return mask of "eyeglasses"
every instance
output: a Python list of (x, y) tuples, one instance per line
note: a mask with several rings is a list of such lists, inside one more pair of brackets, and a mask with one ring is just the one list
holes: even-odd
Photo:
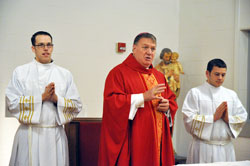
[(46, 44), (47, 45), (43, 44), (33, 45), (39, 48), (39, 49), (43, 49), (47, 46), (48, 49), (52, 48), (54, 44), (50, 43)]

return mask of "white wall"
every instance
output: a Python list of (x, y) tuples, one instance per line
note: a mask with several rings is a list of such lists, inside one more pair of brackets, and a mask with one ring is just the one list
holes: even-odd
[[(106, 77), (110, 69), (124, 60), (131, 51), (133, 39), (139, 32), (151, 32), (158, 38), (158, 44), (157, 57), (159, 56), (161, 49), (167, 47), (177, 51), (179, 37), (178, 33), (179, 11), (179, 1), (173, 0), (128, 0), (124, 1), (118, 0), (90, 0), (92, 1), (82, 0), (69, 1), (63, 0), (45, 0), (41, 1), (25, 0), (20, 1), (12, 0), (0, 0), (0, 64), (1, 68), (0, 73), (1, 78), (0, 85), (0, 165), (8, 165), (13, 140), (15, 132), (18, 126), (17, 120), (12, 118), (5, 118), (4, 101), (4, 93), (7, 85), (11, 77), (12, 72), (16, 66), (29, 62), (34, 56), (31, 50), (31, 46), (30, 39), (33, 33), (40, 30), (44, 30), (50, 32), (54, 38), (54, 44), (55, 44), (53, 56), (55, 63), (69, 69), (73, 75), (81, 96), (82, 101), (87, 105), (86, 114), (81, 113), (80, 116), (97, 117), (102, 117), (102, 107), (103, 103), (102, 99), (104, 83)], [(127, 51), (122, 54), (116, 54), (116, 42), (125, 42), (127, 45)], [(160, 62), (158, 58), (155, 63)]]
[[(235, 52), (234, 63), (235, 68), (234, 70), (235, 74), (234, 81), (234, 87), (235, 89), (238, 93), (239, 97), (244, 105), (247, 107), (247, 95), (247, 71), (247, 66), (249, 61), (248, 57), (249, 53), (249, 38), (248, 34), (243, 30), (248, 30), (249, 33), (250, 29), (250, 1), (248, 0), (236, 0), (235, 7), (235, 12), (236, 10), (235, 17), (235, 47), (234, 54)], [(237, 159), (239, 160), (243, 160), (250, 159), (250, 138), (246, 138), (240, 137), (242, 138), (239, 138), (234, 141), (235, 149), (237, 155)], [(250, 124), (249, 123), (244, 127), (249, 129)], [(249, 109), (248, 107), (248, 113), (249, 111), (250, 107)]]
[(236, 13), (235, 14), (235, 55), (234, 59), (235, 61), (235, 68), (234, 73), (235, 71), (234, 87), (239, 94), (240, 98), (242, 98), (242, 100), (243, 104), (247, 105), (247, 73), (248, 53), (248, 49), (249, 51), (248, 44), (248, 33), (243, 30), (247, 30), (250, 31), (250, 18), (249, 20), (250, 12), (250, 1), (248, 0), (236, 0), (236, 4), (235, 9)]
[[(183, 64), (185, 74), (182, 78), (182, 87), (180, 96), (178, 99), (179, 106), (181, 107), (185, 96), (188, 90), (191, 88), (201, 84), (206, 80), (205, 72), (208, 61), (214, 58), (222, 58), (226, 62), (228, 67), (226, 79), (223, 86), (239, 91), (235, 86), (235, 82), (242, 82), (242, 84), (246, 84), (246, 78), (238, 80), (234, 74), (234, 70), (237, 70), (237, 75), (240, 76), (246, 72), (246, 68), (236, 69), (235, 62), (238, 58), (235, 54), (235, 26), (238, 21), (234, 19), (238, 11), (236, 10), (238, 1), (232, 0), (205, 0), (201, 1), (197, 0), (180, 0), (180, 19), (179, 46), (180, 60)], [(177, 117), (176, 124), (176, 132), (175, 136), (178, 143), (176, 147), (177, 154), (186, 156), (191, 136), (185, 131), (181, 113), (179, 110)], [(234, 142), (237, 160), (250, 160), (250, 148), (249, 139), (243, 138), (239, 138)], [(249, 24), (249, 17), (250, 15), (249, 10), (245, 10), (241, 13), (242, 17), (247, 18)], [(246, 5), (245, 9), (249, 8), (249, 1), (245, 0), (241, 7)], [(243, 102), (246, 99), (240, 93), (239, 97)], [(238, 64), (239, 66), (246, 62), (242, 61)], [(246, 26), (246, 21), (244, 21), (244, 26)], [(246, 106), (246, 102), (242, 103)]]

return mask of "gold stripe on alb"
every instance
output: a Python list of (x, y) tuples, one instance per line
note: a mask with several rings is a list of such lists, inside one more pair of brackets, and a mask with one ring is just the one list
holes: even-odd
[(67, 119), (66, 113), (67, 107), (67, 101), (65, 97), (64, 99), (64, 107), (63, 112), (65, 119), (66, 121)]
[(31, 103), (32, 105), (31, 100), (32, 97), (30, 96), (29, 98), (31, 99), (27, 101), (29, 101), (29, 111), (28, 109), (29, 112), (27, 118), (27, 124), (31, 123), (30, 122), (31, 112)]
[(202, 116), (199, 115), (199, 120), (201, 117), (201, 120), (197, 121), (199, 122), (199, 128), (197, 128), (197, 136), (200, 137), (201, 125), (202, 127)]
[(199, 137), (201, 138), (204, 127), (205, 123), (205, 116), (203, 114), (202, 118), (202, 122), (201, 126), (200, 135)]
[[(25, 112), (24, 119), (28, 125), (29, 121), (29, 118), (31, 110), (30, 106), (31, 108), (31, 100), (29, 100), (26, 98), (25, 97), (24, 106), (24, 110)], [(29, 106), (30, 107), (25, 107), (25, 104)]]
[(241, 123), (245, 122), (238, 116), (233, 116), (233, 117), (235, 120), (240, 122)]
[(67, 113), (68, 120), (69, 122), (70, 118), (72, 107), (72, 102), (69, 98), (68, 101), (68, 106)]
[(73, 117), (73, 113), (75, 109), (73, 101), (71, 99), (71, 104), (70, 117), (70, 121)]
[(22, 118), (21, 122), (25, 122), (24, 121), (23, 119), (24, 119), (25, 105), (24, 104), (25, 100), (25, 96), (23, 96), (22, 108), (23, 110)]
[(194, 133), (196, 124), (197, 118), (198, 115), (197, 114), (192, 122), (191, 131), (191, 133)]
[(66, 98), (67, 106), (65, 111), (67, 112), (65, 112), (66, 116), (66, 121), (70, 120), (69, 119), (69, 112), (68, 114), (69, 110), (69, 100), (67, 99)]
[(22, 112), (22, 101), (21, 103), (22, 99), (22, 95), (20, 98), (19, 105), (19, 122), (21, 122)]
[(32, 111), (30, 119), (30, 124), (32, 119), (33, 118), (34, 110), (34, 96), (30, 96), (33, 98), (31, 98), (32, 100)]
[(64, 103), (63, 114), (65, 119), (66, 119), (65, 114), (65, 112), (66, 102), (64, 97)]
[(67, 110), (67, 114), (68, 120), (72, 119), (72, 113), (74, 110), (74, 105), (72, 100), (70, 99), (68, 99), (68, 104), (69, 106)]
[(75, 103), (73, 101), (73, 110), (71, 115), (71, 119), (75, 118), (74, 117), (74, 114), (76, 107)]
[(202, 126), (201, 120), (198, 119), (200, 119), (200, 115), (198, 115), (197, 125), (196, 130), (198, 138), (199, 137), (201, 129), (201, 124)]

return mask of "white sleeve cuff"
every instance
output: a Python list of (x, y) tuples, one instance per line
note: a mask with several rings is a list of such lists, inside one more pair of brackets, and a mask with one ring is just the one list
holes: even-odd
[(143, 108), (144, 106), (144, 100), (143, 93), (139, 94), (132, 94), (131, 97), (131, 103), (129, 115), (129, 120), (133, 120), (137, 111), (137, 110), (139, 107)]
[(169, 127), (172, 127), (173, 126), (172, 121), (172, 117), (171, 116), (169, 108), (167, 112), (165, 112), (165, 116), (167, 116), (169, 121)]

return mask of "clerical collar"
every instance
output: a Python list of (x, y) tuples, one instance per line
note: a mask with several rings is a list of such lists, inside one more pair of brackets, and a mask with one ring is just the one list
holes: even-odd
[(34, 60), (36, 64), (40, 66), (47, 67), (51, 67), (54, 63), (54, 61), (52, 59), (50, 63), (45, 64), (38, 62), (34, 57), (33, 62)]
[(216, 87), (207, 82), (207, 79), (205, 83), (209, 88), (214, 89), (220, 89), (221, 87), (222, 86)]
[[(54, 62), (54, 60), (52, 58), (50, 63), (46, 63), (49, 64), (50, 64)], [(39, 63), (41, 63), (37, 61), (35, 56), (34, 59), (32, 60), (34, 60)], [(41, 64), (43, 64), (42, 62)]]
[(153, 67), (152, 64), (147, 68), (147, 69), (137, 62), (132, 53), (124, 60), (124, 61), (123, 63), (131, 68), (132, 68), (132, 69), (145, 74), (151, 74), (152, 72)]

